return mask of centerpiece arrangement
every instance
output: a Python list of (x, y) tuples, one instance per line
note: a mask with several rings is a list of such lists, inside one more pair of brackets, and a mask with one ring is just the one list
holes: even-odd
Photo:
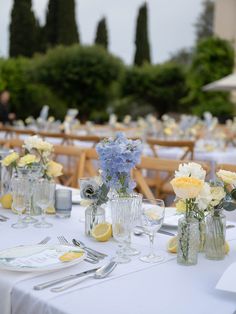
[(218, 249), (222, 251), (221, 258), (225, 256), (225, 217), (222, 213), (223, 209), (228, 210), (232, 210), (236, 209), (236, 205), (234, 199), (236, 191), (227, 185), (236, 183), (236, 174), (231, 172), (221, 170), (217, 172), (217, 176), (220, 180), (209, 183), (205, 181), (206, 175), (206, 171), (197, 163), (180, 164), (179, 170), (175, 172), (175, 178), (170, 182), (177, 197), (177, 210), (184, 213), (184, 217), (179, 220), (178, 229), (178, 244), (177, 242), (178, 253), (177, 260), (179, 264), (189, 265), (193, 265), (197, 263), (198, 251), (206, 251), (206, 257), (213, 259), (220, 259), (220, 254), (216, 253)]
[(58, 176), (62, 175), (62, 165), (53, 161), (51, 158), (53, 150), (53, 146), (51, 144), (37, 136), (33, 136), (28, 138), (24, 141), (23, 147), (23, 153), (19, 154), (15, 152), (13, 152), (7, 156), (2, 160), (2, 166), (6, 169), (9, 174), (8, 178), (2, 178), (2, 184), (9, 187), (8, 191), (3, 192), (2, 198), (7, 195), (7, 197), (9, 200), (8, 208), (11, 208), (11, 203), (12, 201), (10, 187), (11, 177), (18, 177), (25, 178), (28, 183), (25, 189), (26, 194), (28, 194), (28, 202), (26, 210), (26, 215), (25, 219), (27, 223), (35, 222), (35, 219), (31, 216), (35, 214), (36, 207), (32, 205), (32, 200), (33, 188), (35, 181), (39, 178), (43, 178), (47, 180), (52, 181)]

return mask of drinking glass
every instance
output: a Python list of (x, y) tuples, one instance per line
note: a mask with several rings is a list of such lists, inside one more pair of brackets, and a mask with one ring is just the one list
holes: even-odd
[(142, 206), (142, 195), (140, 194), (133, 194), (129, 196), (130, 207), (130, 211), (129, 234), (128, 239), (126, 242), (126, 246), (124, 250), (125, 254), (125, 255), (132, 256), (139, 255), (140, 253), (140, 251), (135, 248), (136, 247), (131, 246), (131, 234), (135, 226), (139, 224), (141, 216)]
[(131, 208), (132, 198), (126, 197), (118, 197), (114, 196), (113, 198), (109, 200), (109, 205), (111, 209), (112, 223), (113, 236), (118, 243), (118, 249), (116, 253), (116, 257), (113, 259), (118, 263), (126, 263), (130, 262), (130, 259), (124, 252), (126, 244), (129, 238), (130, 229), (131, 213), (130, 206)]
[(154, 263), (159, 262), (163, 260), (163, 257), (158, 255), (154, 252), (154, 239), (157, 232), (161, 227), (163, 223), (165, 211), (165, 205), (163, 200), (157, 199), (145, 199), (147, 200), (143, 200), (142, 208), (142, 212), (141, 216), (142, 226), (145, 232), (149, 235), (150, 245), (150, 251), (147, 255), (140, 258), (141, 261), (145, 262)]
[(56, 216), (62, 218), (70, 218), (71, 214), (72, 206), (72, 191), (68, 189), (57, 189), (55, 192), (55, 202)]
[(42, 167), (40, 164), (36, 163), (36, 164), (31, 165), (28, 167), (18, 167), (17, 169), (17, 173), (20, 178), (23, 178), (27, 180), (25, 185), (26, 195), (26, 203), (27, 201), (26, 208), (26, 214), (24, 218), (23, 217), (23, 222), (30, 224), (38, 222), (36, 221), (38, 220), (31, 216), (32, 210), (32, 202), (33, 188), (36, 181), (41, 175)]
[(21, 178), (13, 178), (12, 181), (12, 196), (13, 198), (12, 207), (17, 211), (18, 215), (18, 219), (17, 223), (12, 224), (11, 227), (16, 229), (25, 228), (27, 227), (27, 224), (22, 221), (22, 214), (26, 207), (26, 197), (25, 188), (26, 180)]
[(42, 179), (35, 183), (34, 190), (34, 202), (37, 206), (41, 208), (41, 222), (39, 222), (33, 225), (37, 228), (48, 228), (52, 227), (52, 224), (47, 222), (45, 218), (46, 214), (46, 210), (48, 206), (52, 203), (54, 199), (55, 189), (55, 183), (50, 181), (46, 179)]

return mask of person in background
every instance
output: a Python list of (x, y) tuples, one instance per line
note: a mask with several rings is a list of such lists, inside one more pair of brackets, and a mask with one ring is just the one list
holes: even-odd
[(5, 90), (0, 93), (0, 123), (4, 124), (12, 124), (12, 123), (15, 118), (15, 113), (11, 113), (10, 110), (10, 103), (9, 105), (10, 97), (10, 93), (6, 90)]

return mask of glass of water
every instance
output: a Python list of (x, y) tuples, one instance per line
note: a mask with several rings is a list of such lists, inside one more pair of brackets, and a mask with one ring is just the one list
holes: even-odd
[(163, 258), (162, 256), (157, 255), (154, 251), (154, 242), (155, 236), (157, 232), (161, 227), (163, 223), (165, 211), (165, 205), (163, 200), (157, 199), (143, 199), (141, 219), (142, 225), (142, 226), (145, 232), (149, 235), (150, 245), (150, 250), (148, 254), (149, 255), (143, 256), (139, 259), (144, 262), (153, 263), (159, 262), (164, 259)]
[(19, 216), (17, 223), (12, 224), (12, 228), (18, 229), (25, 228), (28, 226), (27, 224), (22, 221), (22, 214), (25, 209), (26, 209), (27, 201), (27, 197), (25, 189), (25, 186), (27, 182), (24, 178), (13, 178), (12, 181), (12, 198), (13, 196), (12, 208), (14, 208), (17, 212)]

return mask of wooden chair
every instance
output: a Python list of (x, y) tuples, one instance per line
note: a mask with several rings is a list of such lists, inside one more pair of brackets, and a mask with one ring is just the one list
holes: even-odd
[(68, 140), (67, 139), (67, 135), (63, 133), (57, 132), (52, 132), (41, 131), (37, 132), (37, 135), (43, 139), (50, 142), (53, 142), (53, 140), (57, 140), (57, 138), (59, 142), (58, 144), (60, 145), (65, 144), (69, 144)]
[(85, 149), (84, 151), (85, 157), (85, 161), (83, 165), (80, 166), (82, 167), (84, 166), (81, 177), (85, 177), (87, 176), (91, 177), (99, 175), (98, 174), (98, 166), (96, 166), (96, 164), (98, 161), (98, 155), (95, 149), (93, 148), (89, 149)]
[(85, 166), (84, 164), (85, 162), (85, 154), (84, 150), (74, 146), (69, 145), (63, 146), (65, 145), (54, 145), (54, 152), (55, 160), (63, 164), (64, 168), (63, 169), (63, 176), (60, 177), (59, 180), (61, 184), (72, 187), (77, 188), (79, 183), (78, 181), (83, 175), (84, 170)]
[(81, 135), (71, 134), (67, 134), (66, 137), (67, 141), (72, 145), (74, 144), (74, 141), (85, 142), (90, 142), (92, 147), (93, 147), (103, 138), (95, 135)]
[(230, 164), (217, 164), (216, 171), (218, 171), (222, 169), (223, 170), (234, 172), (236, 172), (236, 165)]
[(182, 148), (184, 152), (183, 151), (183, 155), (178, 159), (182, 160), (186, 159), (188, 156), (188, 159), (193, 160), (194, 154), (195, 141), (185, 141), (180, 140), (176, 141), (164, 140), (160, 140), (152, 138), (148, 138), (147, 141), (147, 142), (152, 150), (155, 157), (159, 157), (158, 154), (157, 150), (157, 146), (166, 147), (173, 147)]
[[(168, 195), (173, 194), (173, 190), (170, 182), (173, 176), (175, 171), (178, 170), (179, 166), (184, 161), (177, 160), (165, 159), (161, 159), (156, 157), (142, 156), (140, 164), (134, 169), (133, 174), (135, 181), (136, 179), (138, 189), (145, 197), (150, 198), (164, 198)], [(208, 174), (210, 171), (210, 167), (207, 163), (195, 161), (203, 166), (203, 170), (204, 168)], [(150, 171), (154, 172), (152, 177), (144, 173), (150, 172)]]
[(16, 138), (11, 138), (13, 139), (9, 139), (5, 141), (4, 147), (10, 149), (12, 149), (20, 153), (21, 152), (23, 151), (22, 144), (23, 146), (24, 142), (22, 139)]

